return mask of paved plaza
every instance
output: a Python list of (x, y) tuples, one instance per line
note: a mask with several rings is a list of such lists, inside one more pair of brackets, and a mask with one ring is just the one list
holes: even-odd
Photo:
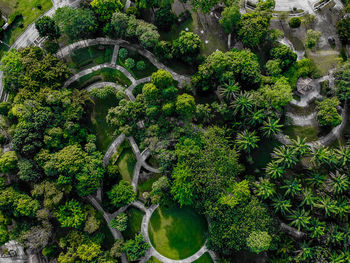
[(276, 0), (276, 5), (275, 10), (278, 11), (289, 11), (293, 9), (293, 8), (302, 9), (311, 13), (313, 9), (313, 5), (319, 1), (320, 0)]

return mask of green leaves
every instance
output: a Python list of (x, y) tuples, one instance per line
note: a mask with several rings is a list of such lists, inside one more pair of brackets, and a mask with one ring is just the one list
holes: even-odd
[(81, 228), (82, 225), (85, 220), (85, 214), (81, 205), (78, 201), (74, 200), (73, 200), (66, 202), (65, 205), (59, 207), (59, 210), (56, 216), (62, 227), (72, 227), (77, 229)]

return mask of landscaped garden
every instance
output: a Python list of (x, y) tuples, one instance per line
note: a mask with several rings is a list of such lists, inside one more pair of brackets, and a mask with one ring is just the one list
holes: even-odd
[(191, 208), (158, 208), (152, 215), (148, 229), (150, 238), (151, 241), (156, 250), (164, 256), (175, 260), (179, 259), (183, 259), (192, 255), (200, 249), (205, 243), (207, 235), (207, 223), (204, 217), (200, 216)]

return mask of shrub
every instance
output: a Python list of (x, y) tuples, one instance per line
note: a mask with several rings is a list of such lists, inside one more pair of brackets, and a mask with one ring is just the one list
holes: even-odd
[(328, 98), (318, 103), (316, 108), (318, 112), (317, 113), (317, 119), (319, 122), (321, 126), (331, 127), (335, 127), (341, 123), (342, 122), (342, 118), (338, 112), (337, 109), (340, 103), (338, 99), (339, 98), (334, 97), (332, 98)]
[(8, 24), (9, 24), (13, 23), (16, 19), (22, 16), (22, 14), (18, 11), (14, 11), (16, 12), (11, 13), (8, 18)]
[(139, 16), (139, 10), (136, 8), (138, 7), (132, 6), (128, 7), (126, 10), (126, 14), (129, 15), (133, 15), (137, 17)]
[(265, 65), (267, 72), (269, 75), (270, 76), (277, 76), (281, 74), (282, 70), (280, 67), (281, 62), (280, 61), (279, 59), (273, 59), (275, 60), (271, 60), (267, 61), (266, 65)]
[(170, 30), (172, 25), (174, 24), (176, 20), (176, 16), (172, 13), (170, 9), (166, 8), (159, 8), (155, 13), (155, 20), (154, 22), (157, 27), (161, 30), (165, 31), (169, 31)]
[(90, 95), (95, 98), (102, 99), (104, 99), (111, 95), (115, 93), (115, 89), (114, 88), (110, 86), (105, 86), (107, 87), (99, 88), (94, 88), (90, 91)]
[(289, 26), (292, 28), (296, 28), (300, 27), (301, 23), (301, 19), (297, 17), (294, 17), (290, 19), (289, 22)]
[(57, 42), (48, 40), (44, 42), (43, 46), (46, 51), (47, 52), (51, 54), (56, 54), (59, 49), (59, 44)]
[(310, 29), (308, 31), (307, 29), (307, 34), (306, 43), (305, 43), (308, 48), (312, 48), (316, 46), (316, 45), (319, 41), (322, 34), (321, 32)]
[(128, 218), (126, 214), (124, 213), (120, 213), (118, 216), (111, 220), (110, 225), (113, 228), (118, 230), (122, 232), (122, 231), (126, 230), (127, 226), (127, 222)]
[(136, 65), (137, 70), (142, 71), (146, 68), (146, 65), (144, 61), (138, 61)]
[(135, 63), (134, 59), (130, 58), (128, 58), (127, 60), (126, 58), (125, 64), (126, 68), (130, 69), (134, 68), (135, 64)]
[(124, 48), (123, 48), (119, 50), (119, 56), (121, 59), (125, 59), (128, 55), (128, 50)]
[(247, 245), (253, 253), (259, 253), (268, 250), (270, 246), (270, 244), (272, 240), (271, 236), (266, 232), (264, 231), (253, 231), (249, 236), (246, 241), (247, 241)]

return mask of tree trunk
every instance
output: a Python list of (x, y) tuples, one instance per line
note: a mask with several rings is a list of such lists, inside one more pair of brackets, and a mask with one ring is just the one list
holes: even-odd
[(289, 226), (284, 223), (281, 223), (280, 226), (281, 230), (294, 238), (299, 240), (300, 239), (301, 239), (306, 236), (306, 233), (300, 231), (295, 228)]

